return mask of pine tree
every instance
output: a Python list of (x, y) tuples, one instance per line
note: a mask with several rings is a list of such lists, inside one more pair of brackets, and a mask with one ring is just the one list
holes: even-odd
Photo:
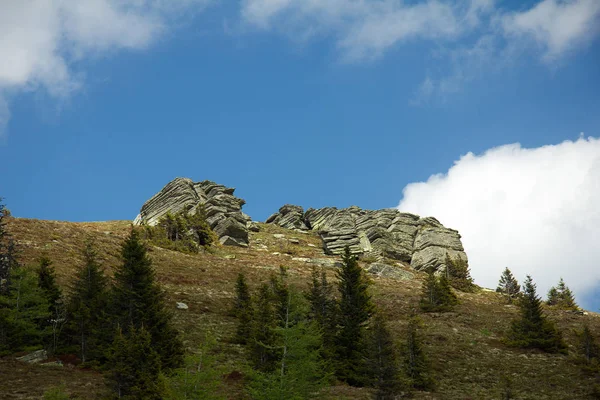
[(75, 278), (70, 287), (70, 295), (67, 308), (69, 316), (69, 330), (72, 341), (78, 344), (80, 358), (84, 363), (97, 360), (103, 361), (103, 348), (110, 343), (111, 331), (110, 323), (106, 314), (106, 310), (108, 299), (108, 280), (97, 260), (97, 254), (93, 242), (88, 240), (83, 251), (84, 262), (76, 273)]
[(239, 322), (236, 331), (236, 342), (242, 344), (246, 344), (250, 337), (252, 330), (253, 304), (249, 289), (244, 274), (240, 273), (237, 278), (235, 289), (235, 297), (232, 312)]
[(49, 305), (50, 315), (56, 315), (58, 306), (62, 296), (62, 292), (57, 283), (56, 282), (56, 274), (51, 260), (47, 256), (43, 256), (39, 259), (38, 274), (38, 285), (44, 294)]
[(10, 269), (8, 292), (0, 295), (0, 354), (9, 354), (20, 350), (26, 347), (38, 346), (43, 344), (49, 333), (47, 329), (42, 329), (43, 322), (49, 320), (49, 307), (43, 292), (39, 287), (36, 274), (30, 270), (17, 266)]
[(562, 277), (561, 276), (558, 286), (555, 288), (556, 294), (551, 302), (550, 295), (549, 293), (548, 305), (555, 305), (559, 308), (567, 310), (579, 310), (579, 308), (575, 301), (574, 296), (572, 292), (566, 285)]
[(137, 232), (132, 228), (131, 232), (122, 245), (121, 254), (122, 264), (117, 267), (114, 276), (114, 285), (112, 289), (110, 309), (112, 314), (112, 319), (127, 331), (131, 327), (139, 329), (143, 326), (150, 333), (152, 346), (158, 351), (163, 371), (178, 367), (183, 364), (183, 346), (178, 333), (172, 325), (172, 316), (166, 308), (164, 292), (156, 280), (155, 272), (145, 246), (141, 241)]
[(445, 266), (446, 264), (446, 278), (448, 279), (451, 286), (456, 289), (465, 292), (471, 292), (475, 291), (476, 287), (470, 274), (470, 270), (466, 261), (459, 255), (456, 259), (452, 259), (448, 253), (446, 253)]
[(109, 352), (107, 367), (107, 383), (115, 398), (135, 400), (162, 400), (164, 396), (164, 385), (160, 375), (161, 369), (160, 357), (155, 350), (152, 342), (150, 333), (142, 327), (138, 328), (130, 326), (126, 335), (120, 329), (115, 336)]
[(420, 302), (421, 309), (425, 312), (439, 312), (450, 311), (458, 302), (457, 296), (452, 290), (449, 282), (445, 275), (443, 275), (438, 278), (432, 273), (430, 273), (427, 278), (423, 286), (422, 295)]
[(423, 350), (422, 340), (418, 333), (420, 322), (414, 314), (409, 319), (406, 336), (406, 341), (403, 347), (403, 361), (405, 374), (408, 386), (415, 389), (422, 390), (432, 390), (434, 387), (434, 382), (430, 373), (430, 367)]
[(206, 211), (203, 203), (196, 208), (195, 213), (191, 215), (187, 215), (187, 222), (188, 228), (192, 231), (194, 236), (194, 240), (201, 246), (206, 247), (217, 241), (217, 238), (207, 221)]
[(506, 340), (509, 345), (526, 348), (537, 348), (549, 352), (566, 352), (566, 345), (563, 340), (561, 334), (552, 322), (547, 319), (542, 310), (542, 303), (536, 292), (536, 286), (533, 282), (529, 274), (524, 284), (524, 291), (519, 302), (520, 316), (512, 322), (511, 327)]
[(278, 276), (271, 276), (270, 280), (271, 288), (271, 292), (273, 297), (276, 319), (278, 326), (283, 326), (287, 316), (289, 292), (289, 288), (287, 282), (287, 273), (285, 267), (280, 267), (280, 272)]
[(312, 270), (310, 289), (304, 294), (309, 303), (309, 310), (308, 315), (309, 319), (315, 322), (322, 332), (323, 338), (323, 348), (322, 353), (324, 358), (328, 360), (332, 360), (334, 355), (334, 341), (336, 330), (337, 309), (335, 300), (332, 293), (333, 287), (327, 280), (326, 272), (323, 269), (319, 272), (316, 268)]
[(585, 324), (582, 331), (577, 333), (578, 339), (578, 351), (583, 359), (587, 364), (591, 364), (595, 360), (596, 362), (600, 361), (600, 347), (596, 342), (595, 338), (592, 333), (588, 325)]
[(502, 293), (506, 298), (508, 303), (511, 304), (513, 301), (520, 293), (521, 288), (517, 280), (513, 275), (511, 271), (506, 267), (501, 276), (496, 292)]
[(402, 388), (402, 382), (400, 379), (400, 371), (396, 355), (396, 349), (391, 334), (386, 325), (385, 319), (380, 313), (376, 313), (373, 319), (370, 334), (368, 340), (368, 352), (367, 369), (371, 375), (372, 385), (377, 389), (376, 400), (393, 400)]
[(319, 389), (326, 385), (329, 378), (324, 360), (322, 359), (320, 349), (322, 342), (321, 334), (315, 322), (306, 320), (301, 296), (288, 287), (287, 296), (287, 302), (285, 306), (283, 324), (275, 329), (279, 339), (278, 346), (280, 350), (275, 369), (269, 373), (260, 373), (256, 375), (251, 385), (250, 391), (253, 399), (260, 400), (295, 399), (309, 399), (317, 396)]
[(272, 372), (276, 367), (276, 361), (279, 356), (279, 350), (277, 346), (278, 337), (274, 329), (278, 326), (275, 312), (272, 303), (273, 295), (271, 289), (266, 283), (260, 286), (256, 300), (256, 305), (253, 319), (251, 340), (249, 346), (250, 358), (256, 370), (263, 372)]
[(554, 306), (558, 304), (560, 300), (560, 298), (559, 293), (556, 287), (551, 287), (548, 292), (546, 304), (550, 306)]
[(364, 383), (365, 379), (364, 362), (364, 340), (365, 326), (374, 311), (374, 307), (371, 300), (371, 296), (368, 292), (369, 282), (358, 264), (356, 257), (351, 254), (347, 246), (342, 257), (343, 265), (337, 272), (339, 297), (338, 307), (339, 315), (337, 320), (339, 327), (335, 338), (336, 358), (336, 373), (337, 377), (351, 385), (359, 385)]

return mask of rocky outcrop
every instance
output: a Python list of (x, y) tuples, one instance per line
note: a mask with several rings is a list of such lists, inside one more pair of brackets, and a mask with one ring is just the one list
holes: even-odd
[(467, 258), (461, 242), (459, 233), (455, 230), (447, 228), (434, 218), (430, 217), (425, 218), (393, 209), (371, 210), (363, 210), (355, 206), (344, 209), (329, 207), (318, 209), (308, 209), (304, 214), (299, 206), (286, 205), (268, 219), (265, 223), (272, 223), (290, 229), (311, 230), (319, 232), (325, 253), (331, 255), (340, 255), (348, 246), (353, 254), (367, 254), (379, 258), (388, 258), (409, 263), (415, 270), (438, 271), (444, 270), (446, 254), (454, 258), (459, 256), (466, 260)]
[(169, 212), (174, 214), (184, 210), (194, 215), (200, 205), (204, 205), (208, 223), (219, 238), (222, 245), (248, 246), (248, 225), (251, 219), (241, 211), (245, 201), (234, 196), (235, 188), (229, 188), (211, 181), (194, 182), (187, 178), (177, 178), (170, 182), (166, 186), (143, 205), (139, 214), (133, 222), (138, 225), (145, 224), (152, 226), (156, 225), (161, 218)]

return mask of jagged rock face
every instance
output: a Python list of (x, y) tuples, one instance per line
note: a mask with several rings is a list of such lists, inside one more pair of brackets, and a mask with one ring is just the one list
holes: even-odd
[(163, 189), (144, 204), (139, 214), (133, 222), (138, 225), (145, 224), (152, 226), (157, 224), (161, 218), (169, 212), (174, 214), (186, 209), (190, 213), (195, 213), (198, 207), (203, 204), (205, 209), (208, 223), (219, 238), (220, 242), (225, 245), (248, 246), (248, 225), (251, 219), (241, 211), (245, 201), (233, 195), (235, 189), (226, 187), (210, 181), (195, 182), (187, 178), (177, 178), (167, 184)]
[(323, 248), (326, 253), (332, 255), (341, 255), (347, 245), (353, 254), (372, 254), (379, 257), (385, 257), (409, 263), (415, 270), (440, 271), (445, 270), (445, 258), (448, 253), (453, 259), (459, 256), (466, 260), (466, 255), (457, 231), (445, 227), (433, 217), (423, 218), (393, 209), (371, 210), (363, 210), (355, 206), (344, 209), (329, 207), (318, 209), (308, 209), (304, 214), (299, 206), (286, 205), (266, 221), (290, 229), (302, 229), (318, 231), (323, 241)]

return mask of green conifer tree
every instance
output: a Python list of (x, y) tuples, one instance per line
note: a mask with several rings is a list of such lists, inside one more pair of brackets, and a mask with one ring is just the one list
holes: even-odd
[(126, 335), (120, 329), (115, 336), (109, 354), (107, 365), (107, 384), (115, 398), (133, 400), (162, 400), (164, 396), (164, 381), (160, 378), (161, 366), (160, 357), (153, 346), (150, 333), (142, 327), (138, 328), (130, 326)]
[(310, 320), (315, 321), (322, 333), (323, 337), (323, 348), (322, 352), (323, 356), (326, 360), (333, 360), (335, 352), (334, 342), (336, 331), (337, 305), (332, 293), (333, 289), (332, 285), (328, 282), (325, 270), (321, 269), (319, 272), (316, 268), (312, 270), (311, 281), (308, 291), (304, 294), (309, 303), (309, 309), (308, 316)]
[(253, 305), (251, 295), (244, 274), (240, 273), (237, 278), (235, 289), (235, 297), (232, 312), (237, 319), (236, 342), (242, 344), (246, 344), (251, 336), (252, 331)]
[(556, 287), (551, 287), (548, 292), (546, 304), (550, 306), (554, 306), (558, 304), (560, 300), (560, 298), (559, 293)]
[(112, 329), (106, 313), (106, 309), (108, 301), (108, 280), (97, 259), (97, 252), (92, 241), (88, 240), (83, 251), (84, 262), (76, 273), (75, 278), (70, 287), (70, 294), (67, 308), (69, 317), (69, 323), (68, 330), (71, 336), (71, 341), (78, 344), (78, 352), (82, 362), (103, 361), (104, 357), (104, 352), (103, 348), (110, 344)]
[(9, 273), (8, 250), (9, 236), (6, 227), (7, 214), (5, 206), (2, 202), (2, 198), (0, 198), (0, 294), (6, 294), (7, 292)]
[(285, 267), (280, 267), (279, 275), (277, 276), (272, 275), (270, 279), (271, 291), (273, 298), (275, 315), (278, 326), (283, 326), (287, 317), (288, 303), (289, 299), (289, 289), (287, 281), (287, 272)]
[(359, 265), (356, 257), (351, 254), (347, 246), (342, 257), (343, 265), (337, 272), (339, 297), (338, 307), (339, 313), (337, 320), (339, 328), (335, 338), (336, 360), (336, 374), (339, 379), (351, 385), (361, 385), (365, 383), (364, 358), (365, 345), (364, 341), (365, 326), (373, 313), (374, 308), (369, 291), (369, 282)]
[(40, 346), (49, 335), (48, 329), (42, 329), (43, 322), (48, 320), (50, 316), (48, 303), (44, 294), (38, 285), (38, 280), (35, 272), (19, 266), (10, 269), (8, 292), (0, 295), (0, 355), (14, 353), (26, 347)]
[(402, 350), (403, 358), (404, 371), (406, 379), (406, 385), (414, 389), (423, 390), (433, 390), (435, 385), (430, 372), (430, 367), (423, 350), (422, 340), (418, 333), (418, 329), (421, 323), (414, 313), (410, 318), (408, 324), (405, 343)]
[(327, 382), (329, 377), (325, 363), (321, 356), (320, 348), (322, 343), (321, 334), (316, 323), (305, 318), (305, 306), (300, 295), (295, 291), (288, 288), (287, 293), (288, 299), (285, 307), (283, 324), (274, 329), (279, 337), (278, 345), (279, 351), (275, 369), (269, 373), (260, 373), (255, 376), (250, 388), (251, 394), (254, 400), (307, 399), (318, 397), (318, 392)]
[(399, 391), (403, 389), (402, 382), (400, 378), (400, 370), (396, 355), (396, 350), (392, 336), (381, 313), (376, 313), (372, 321), (368, 342), (368, 350), (367, 369), (371, 376), (371, 385), (377, 389), (375, 398), (378, 400), (394, 400), (397, 396)]
[(255, 369), (262, 372), (272, 372), (276, 367), (277, 360), (279, 356), (278, 337), (275, 329), (278, 325), (275, 312), (272, 304), (273, 296), (271, 289), (266, 283), (260, 286), (256, 299), (252, 328), (252, 339), (249, 344), (250, 358)]
[(517, 280), (513, 275), (511, 271), (506, 267), (501, 276), (496, 292), (502, 293), (507, 300), (510, 305), (513, 301), (520, 293), (521, 288)]
[(453, 288), (465, 292), (475, 292), (476, 287), (470, 274), (470, 270), (466, 261), (459, 255), (456, 259), (452, 259), (448, 253), (446, 253), (445, 263), (446, 267), (446, 277)]
[(167, 309), (163, 290), (156, 280), (155, 272), (145, 246), (141, 241), (137, 232), (132, 228), (131, 232), (122, 245), (121, 252), (122, 264), (117, 267), (114, 276), (114, 284), (110, 298), (111, 303), (109, 308), (112, 315), (112, 320), (116, 322), (126, 331), (132, 327), (138, 329), (143, 326), (150, 334), (152, 345), (158, 352), (163, 370), (169, 370), (183, 365), (183, 346), (178, 334), (172, 323), (172, 315)]
[(586, 364), (590, 364), (594, 362), (598, 363), (600, 360), (600, 347), (596, 342), (596, 340), (590, 329), (587, 323), (584, 326), (582, 331), (577, 333), (578, 339), (578, 351)]
[(567, 347), (562, 338), (561, 334), (552, 322), (547, 319), (543, 312), (541, 300), (536, 293), (536, 286), (533, 282), (529, 274), (524, 284), (524, 291), (519, 302), (520, 317), (512, 321), (510, 332), (509, 330), (506, 341), (509, 345), (526, 348), (537, 348), (549, 352), (566, 352)]
[(457, 296), (452, 290), (449, 282), (445, 275), (443, 275), (438, 278), (432, 273), (430, 273), (423, 285), (422, 296), (420, 302), (421, 309), (425, 312), (443, 312), (452, 310), (458, 302)]
[(38, 268), (38, 285), (43, 292), (49, 306), (50, 316), (56, 315), (58, 306), (62, 296), (62, 292), (56, 281), (56, 275), (54, 267), (52, 266), (52, 262), (47, 256), (43, 256), (39, 259)]
[(575, 301), (574, 295), (570, 289), (565, 283), (561, 276), (559, 283), (557, 287), (558, 297), (558, 302), (557, 306), (562, 309), (569, 310), (579, 310), (579, 308)]

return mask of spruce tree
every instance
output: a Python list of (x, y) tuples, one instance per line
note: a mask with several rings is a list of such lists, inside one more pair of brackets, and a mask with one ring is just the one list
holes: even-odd
[(252, 398), (257, 400), (306, 399), (317, 397), (319, 389), (326, 385), (329, 378), (324, 360), (322, 359), (320, 349), (322, 342), (321, 334), (316, 323), (305, 318), (305, 306), (300, 295), (292, 289), (288, 287), (283, 324), (274, 329), (279, 338), (277, 346), (280, 350), (276, 362), (276, 367), (271, 373), (258, 373), (254, 378), (250, 388)]
[(309, 303), (309, 309), (308, 316), (310, 320), (315, 321), (317, 325), (321, 330), (323, 337), (323, 348), (322, 353), (325, 358), (329, 360), (333, 359), (334, 353), (334, 340), (336, 332), (337, 306), (333, 295), (333, 287), (327, 280), (326, 272), (322, 268), (319, 272), (316, 268), (312, 270), (311, 281), (308, 291), (304, 294)]
[(452, 290), (449, 282), (445, 275), (443, 275), (438, 278), (432, 273), (430, 273), (423, 284), (422, 294), (420, 304), (421, 309), (425, 312), (443, 312), (452, 310), (453, 308), (458, 302), (457, 296)]
[(536, 286), (533, 282), (529, 274), (524, 284), (524, 290), (519, 302), (520, 317), (512, 321), (511, 327), (506, 340), (509, 345), (526, 348), (537, 348), (549, 352), (566, 352), (566, 345), (563, 340), (561, 334), (552, 322), (547, 319), (542, 310), (542, 303), (536, 292)]
[(465, 292), (471, 292), (475, 291), (476, 287), (470, 274), (470, 270), (466, 261), (459, 255), (456, 259), (452, 259), (448, 253), (446, 253), (445, 263), (446, 267), (446, 278), (448, 279), (451, 286), (456, 289)]
[(578, 339), (578, 345), (577, 343), (578, 351), (585, 362), (585, 363), (590, 364), (595, 360), (596, 364), (600, 359), (600, 346), (596, 342), (596, 340), (590, 329), (588, 324), (585, 324), (582, 331), (577, 333)]
[(511, 271), (506, 267), (501, 276), (499, 282), (496, 292), (502, 293), (506, 298), (508, 303), (511, 304), (515, 298), (519, 295), (521, 289), (519, 284), (517, 280), (513, 275)]
[(548, 292), (546, 304), (550, 306), (554, 306), (558, 304), (560, 300), (560, 298), (559, 293), (556, 287), (551, 287)]
[(115, 336), (109, 354), (107, 365), (107, 384), (115, 398), (135, 400), (162, 400), (164, 396), (164, 384), (160, 377), (161, 367), (160, 357), (153, 346), (150, 333), (142, 327), (138, 328), (130, 326), (126, 335), (120, 329)]
[(373, 313), (374, 309), (369, 292), (369, 282), (359, 265), (356, 257), (351, 254), (347, 246), (342, 257), (343, 265), (337, 272), (339, 297), (338, 307), (339, 313), (337, 321), (339, 328), (335, 338), (336, 360), (336, 374), (339, 379), (351, 385), (360, 385), (364, 383), (365, 379), (364, 362), (364, 340), (365, 326)]
[(262, 372), (272, 372), (276, 367), (277, 360), (279, 356), (279, 350), (277, 346), (278, 337), (274, 329), (278, 326), (275, 312), (272, 305), (273, 295), (271, 289), (266, 283), (260, 286), (258, 293), (255, 297), (256, 303), (253, 320), (251, 340), (249, 346), (250, 358), (255, 369)]
[(117, 267), (114, 276), (114, 285), (112, 289), (110, 309), (113, 321), (118, 323), (123, 329), (125, 334), (132, 327), (139, 330), (142, 326), (150, 333), (152, 346), (158, 351), (162, 368), (168, 370), (178, 367), (183, 364), (183, 346), (178, 334), (172, 323), (172, 316), (167, 309), (164, 292), (157, 281), (155, 272), (145, 246), (141, 241), (138, 232), (132, 228), (130, 233), (122, 245), (121, 252), (122, 264)]
[(236, 282), (234, 303), (232, 313), (237, 319), (236, 342), (242, 344), (246, 344), (251, 335), (252, 329), (253, 305), (249, 289), (244, 274), (239, 273)]
[(579, 308), (575, 301), (574, 295), (570, 289), (566, 285), (562, 277), (561, 276), (559, 283), (557, 287), (558, 299), (557, 306), (562, 309), (569, 310), (579, 310)]
[(106, 313), (108, 298), (108, 280), (97, 259), (97, 252), (92, 241), (88, 240), (83, 251), (83, 262), (76, 274), (75, 278), (70, 287), (70, 294), (67, 308), (69, 316), (69, 330), (72, 342), (77, 343), (79, 356), (84, 363), (92, 361), (103, 361), (103, 348), (109, 343), (112, 332), (111, 326)]
[(403, 356), (403, 363), (407, 384), (410, 388), (421, 390), (432, 390), (434, 387), (434, 382), (430, 372), (430, 366), (424, 353), (422, 340), (418, 333), (420, 322), (414, 314), (409, 318), (406, 336), (406, 340), (402, 350)]
[(8, 233), (6, 229), (6, 224), (7, 214), (5, 206), (2, 202), (2, 198), (0, 198), (0, 294), (6, 294), (8, 285), (9, 271), (9, 260), (8, 249), (9, 237)]
[(271, 276), (270, 280), (271, 288), (274, 304), (274, 309), (277, 323), (280, 327), (284, 325), (287, 314), (288, 307), (289, 289), (287, 282), (287, 273), (285, 267), (280, 267), (280, 272), (278, 276)]
[(50, 332), (48, 328), (43, 328), (44, 322), (48, 320), (50, 316), (48, 303), (44, 294), (38, 285), (38, 280), (35, 272), (20, 266), (16, 266), (10, 269), (7, 292), (0, 295), (0, 355), (13, 353), (28, 347), (40, 346), (44, 343)]
[(39, 259), (38, 272), (38, 285), (43, 292), (49, 306), (50, 315), (54, 315), (57, 314), (57, 309), (63, 293), (56, 282), (56, 274), (51, 260), (47, 256), (43, 256)]
[(381, 313), (376, 313), (373, 319), (368, 340), (368, 350), (367, 369), (369, 372), (371, 380), (371, 385), (377, 389), (376, 396), (376, 400), (394, 400), (399, 390), (403, 389), (400, 377), (400, 371), (398, 362), (396, 356), (396, 350), (392, 336)]

